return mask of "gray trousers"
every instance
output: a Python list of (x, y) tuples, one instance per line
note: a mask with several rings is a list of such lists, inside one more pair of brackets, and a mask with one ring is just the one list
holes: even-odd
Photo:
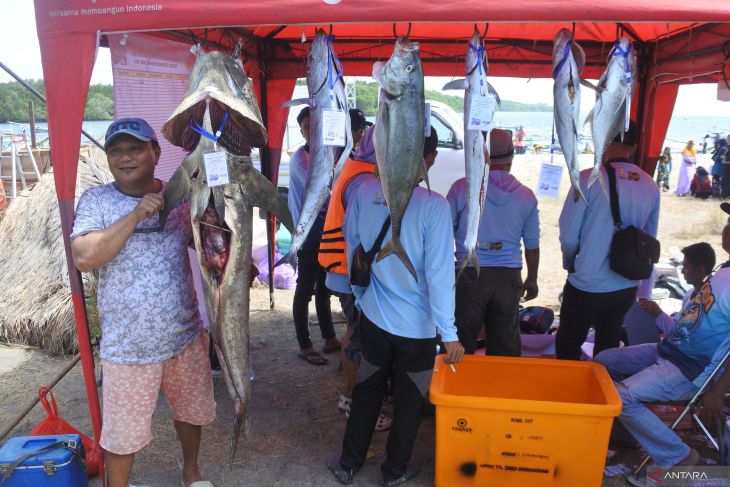
[(477, 347), (477, 342), (481, 329), (485, 327), (486, 337), (486, 351), (488, 355), (521, 356), (521, 344), (518, 320), (518, 310), (522, 287), (521, 268), (481, 267), (478, 279), (474, 268), (467, 268), (456, 283), (456, 299), (455, 320), (459, 339), (467, 354), (473, 354)]

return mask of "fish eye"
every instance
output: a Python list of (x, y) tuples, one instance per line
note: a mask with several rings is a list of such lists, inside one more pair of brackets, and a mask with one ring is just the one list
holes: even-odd
[(413, 69), (413, 65), (407, 65), (405, 68), (406, 73), (410, 73)]

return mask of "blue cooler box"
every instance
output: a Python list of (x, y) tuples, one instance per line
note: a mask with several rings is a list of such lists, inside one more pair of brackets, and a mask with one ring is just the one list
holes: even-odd
[(88, 487), (88, 482), (86, 470), (84, 448), (79, 435), (72, 434), (68, 435), (38, 436), (12, 437), (0, 450), (0, 484), (4, 487)]

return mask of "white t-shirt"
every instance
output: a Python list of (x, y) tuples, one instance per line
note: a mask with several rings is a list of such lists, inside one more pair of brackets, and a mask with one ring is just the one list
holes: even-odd
[[(159, 217), (155, 215), (141, 222), (133, 234), (113, 260), (99, 269), (99, 283), (97, 303), (102, 333), (101, 356), (110, 362), (129, 365), (157, 363), (177, 355), (196, 338), (202, 327), (187, 251), (192, 235), (189, 204), (185, 203), (174, 209), (169, 215), (164, 232), (159, 231)], [(78, 201), (72, 239), (110, 226), (135, 208), (141, 198), (124, 194), (112, 183), (87, 189)]]

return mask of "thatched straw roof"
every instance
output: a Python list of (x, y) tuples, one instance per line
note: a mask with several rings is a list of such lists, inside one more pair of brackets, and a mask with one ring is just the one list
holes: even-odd
[[(72, 354), (77, 348), (72, 302), (61, 229), (59, 212), (52, 171), (43, 175), (41, 181), (23, 192), (10, 204), (0, 224), (0, 324), (0, 340), (36, 346), (55, 354)], [(92, 151), (90, 159), (81, 158), (78, 172), (76, 200), (88, 187), (106, 183), (112, 180), (103, 152), (97, 149)], [(84, 274), (84, 284), (87, 292), (93, 288), (92, 274)]]

